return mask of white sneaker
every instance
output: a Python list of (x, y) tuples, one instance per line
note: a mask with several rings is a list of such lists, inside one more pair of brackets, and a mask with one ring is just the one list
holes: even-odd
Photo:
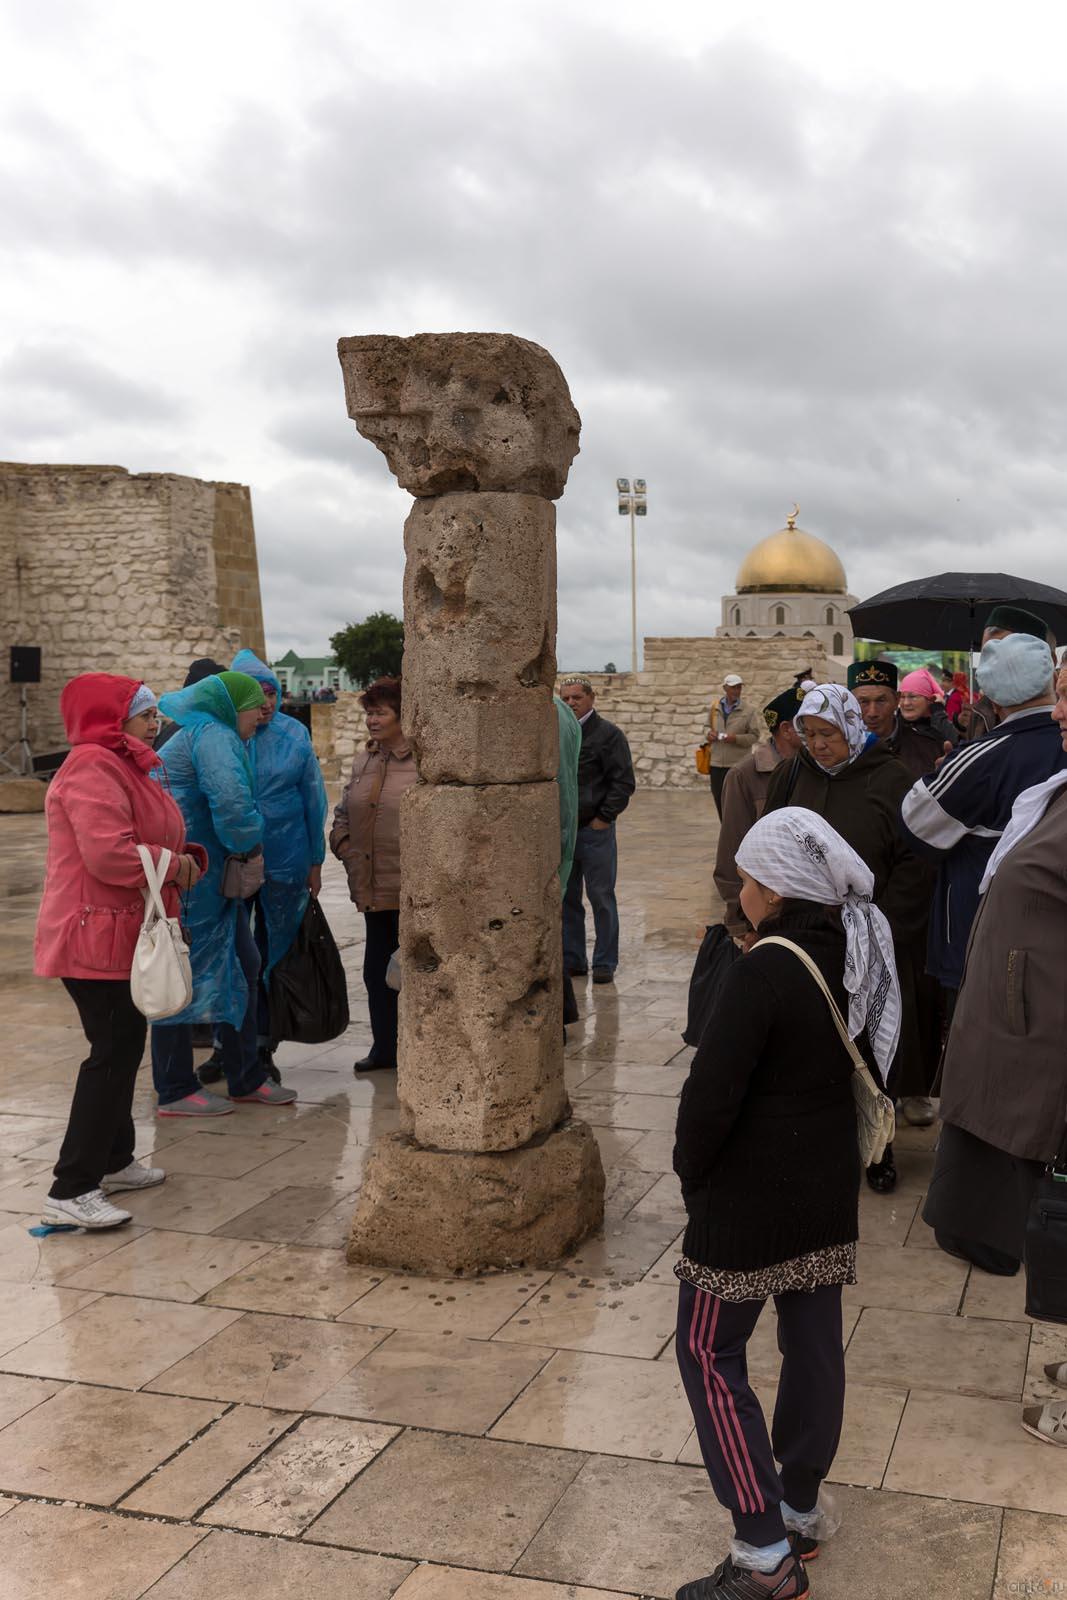
[(101, 1189), (106, 1194), (123, 1191), (144, 1189), (162, 1184), (166, 1176), (165, 1170), (143, 1165), (135, 1160), (120, 1171), (104, 1176), (101, 1181)]
[(131, 1214), (110, 1204), (100, 1188), (71, 1199), (48, 1198), (42, 1210), (42, 1222), (46, 1224), (73, 1225), (90, 1230), (100, 1230), (116, 1227), (131, 1221)]
[(922, 1096), (903, 1097), (901, 1104), (901, 1110), (906, 1121), (913, 1126), (923, 1127), (932, 1125), (936, 1119), (936, 1109), (933, 1101), (930, 1097)]

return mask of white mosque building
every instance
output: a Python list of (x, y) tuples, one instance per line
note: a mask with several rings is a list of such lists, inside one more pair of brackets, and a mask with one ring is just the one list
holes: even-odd
[(828, 544), (795, 525), (799, 509), (795, 506), (784, 527), (756, 544), (743, 559), (736, 578), (736, 592), (722, 597), (722, 624), (715, 630), (718, 638), (812, 637), (822, 642), (829, 656), (843, 666), (853, 659), (853, 633), (846, 609), (858, 603), (858, 598), (848, 592), (846, 574), (840, 559)]

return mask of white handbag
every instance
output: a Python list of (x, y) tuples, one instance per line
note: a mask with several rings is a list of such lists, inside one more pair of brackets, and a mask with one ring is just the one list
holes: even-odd
[(148, 885), (143, 892), (145, 903), (144, 919), (135, 948), (130, 978), (132, 1002), (149, 1021), (160, 1021), (185, 1009), (191, 1001), (193, 988), (190, 955), (179, 920), (168, 916), (160, 893), (173, 853), (162, 848), (157, 868), (147, 847), (137, 845)]
[(895, 1128), (895, 1109), (893, 1101), (880, 1089), (857, 1046), (850, 1036), (844, 1019), (817, 965), (806, 952), (792, 941), (780, 936), (771, 936), (760, 939), (758, 947), (775, 944), (791, 951), (806, 967), (827, 1001), (838, 1033), (853, 1062), (852, 1088), (857, 1118), (857, 1135), (861, 1161), (864, 1167), (881, 1161), (887, 1146), (893, 1140)]

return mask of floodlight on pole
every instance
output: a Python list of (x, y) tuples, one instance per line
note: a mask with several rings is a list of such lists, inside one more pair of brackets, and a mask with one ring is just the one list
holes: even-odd
[(632, 490), (629, 478), (619, 477), (616, 481), (618, 501), (618, 513), (623, 516), (629, 514), (631, 530), (631, 605), (632, 640), (632, 671), (636, 675), (638, 668), (636, 547), (636, 516), (647, 516), (647, 484), (645, 478), (634, 478)]

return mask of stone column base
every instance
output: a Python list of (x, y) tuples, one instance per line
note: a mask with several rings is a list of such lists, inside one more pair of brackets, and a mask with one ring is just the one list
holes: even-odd
[(453, 1152), (420, 1147), (402, 1133), (379, 1138), (371, 1155), (353, 1219), (347, 1252), (347, 1261), (431, 1273), (465, 1274), (494, 1269), (546, 1266), (562, 1258), (603, 1223), (604, 1174), (598, 1145), (588, 1125), (570, 1120), (547, 1135), (513, 1151), (494, 1153)]

